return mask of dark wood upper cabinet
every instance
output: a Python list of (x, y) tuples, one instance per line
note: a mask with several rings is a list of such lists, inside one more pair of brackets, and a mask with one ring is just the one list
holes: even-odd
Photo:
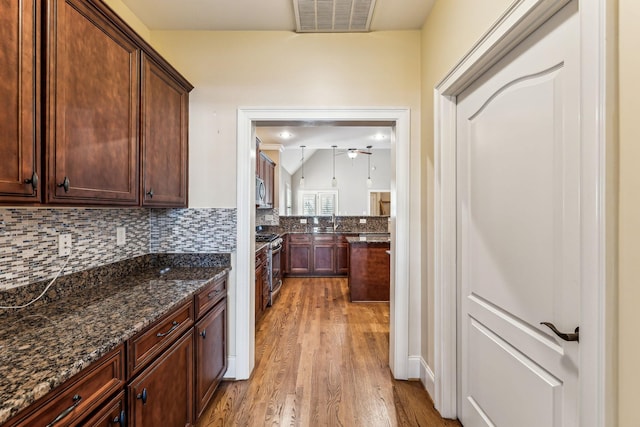
[(47, 203), (59, 203), (129, 205), (138, 205), (138, 175), (139, 73), (140, 49), (128, 36), (88, 2), (79, 0), (49, 0), (47, 14), (49, 18), (46, 44), (47, 56), (46, 111)]
[(265, 186), (265, 207), (273, 207), (275, 199), (274, 193), (275, 191), (275, 163), (266, 154), (260, 151), (256, 161), (257, 163), (257, 173), (260, 178), (263, 179)]
[(39, 99), (39, 61), (40, 57), (39, 42), (39, 2), (33, 0), (0, 2), (0, 98), (2, 105), (0, 120), (0, 202), (39, 202), (41, 196), (39, 117), (40, 108)]
[(143, 206), (170, 206), (187, 207), (188, 155), (188, 95), (191, 87), (179, 82), (152, 59), (143, 54), (142, 61), (142, 91), (141, 95), (142, 127), (142, 201)]

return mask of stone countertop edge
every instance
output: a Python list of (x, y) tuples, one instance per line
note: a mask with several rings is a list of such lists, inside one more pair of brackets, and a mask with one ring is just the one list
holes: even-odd
[(115, 282), (87, 288), (76, 294), (44, 305), (11, 312), (0, 312), (0, 425), (37, 400), (75, 375), (179, 305), (187, 301), (205, 286), (227, 274), (231, 267), (177, 267), (161, 275), (158, 267), (136, 273)]
[(364, 245), (373, 244), (390, 244), (390, 237), (379, 236), (366, 236), (346, 237), (346, 241), (350, 244), (360, 244)]

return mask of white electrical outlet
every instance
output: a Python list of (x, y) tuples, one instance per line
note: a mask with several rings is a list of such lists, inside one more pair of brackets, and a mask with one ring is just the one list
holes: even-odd
[(124, 227), (117, 227), (117, 242), (117, 246), (121, 246), (126, 244), (126, 228)]
[(268, 214), (264, 216), (265, 221), (272, 221), (274, 220), (274, 216), (272, 215), (268, 215)]
[(362, 224), (366, 224), (367, 222), (366, 218), (360, 218), (359, 223)]
[(60, 234), (58, 244), (59, 242), (59, 256), (68, 256), (71, 254), (72, 242), (71, 234)]
[(307, 220), (306, 218), (302, 218), (301, 220), (300, 218), (300, 224), (307, 224)]

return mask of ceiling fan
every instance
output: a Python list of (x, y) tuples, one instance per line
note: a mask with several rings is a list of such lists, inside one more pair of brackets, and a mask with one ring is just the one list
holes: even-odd
[(337, 154), (344, 154), (346, 153), (348, 157), (352, 159), (356, 158), (358, 154), (363, 154), (370, 155), (373, 153), (369, 150), (373, 147), (369, 145), (366, 150), (362, 149), (353, 148), (349, 148), (345, 151)]

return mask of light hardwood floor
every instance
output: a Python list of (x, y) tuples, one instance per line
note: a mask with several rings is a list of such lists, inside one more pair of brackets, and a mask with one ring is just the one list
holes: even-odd
[(249, 381), (222, 382), (210, 405), (201, 418), (198, 427), (223, 426), (364, 426), (368, 427), (387, 426), (461, 426), (456, 421), (442, 420), (437, 414), (427, 393), (419, 382), (393, 380), (388, 365), (389, 305), (384, 303), (349, 303), (347, 280), (340, 278), (287, 278), (283, 286), (280, 298), (261, 320), (256, 331), (256, 367)]

